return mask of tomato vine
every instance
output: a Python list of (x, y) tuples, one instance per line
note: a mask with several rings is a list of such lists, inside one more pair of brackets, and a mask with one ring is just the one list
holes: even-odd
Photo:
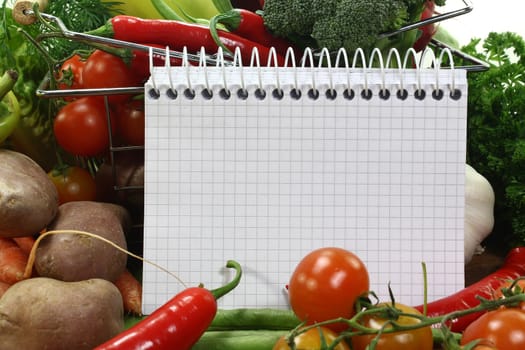
[[(343, 323), (347, 325), (347, 330), (340, 332), (338, 336), (330, 345), (326, 345), (320, 348), (320, 350), (334, 350), (339, 343), (356, 336), (367, 335), (375, 335), (375, 340), (369, 344), (368, 350), (377, 350), (376, 345), (378, 340), (382, 335), (415, 330), (427, 327), (439, 328), (443, 335), (443, 345), (445, 350), (462, 350), (475, 349), (475, 346), (479, 345), (480, 339), (470, 341), (466, 344), (459, 344), (457, 334), (454, 334), (447, 326), (450, 320), (471, 314), (481, 312), (485, 313), (505, 307), (511, 308), (525, 302), (525, 293), (520, 292), (512, 295), (508, 295), (504, 298), (490, 299), (479, 297), (480, 304), (471, 308), (456, 311), (440, 316), (429, 317), (425, 315), (411, 312), (406, 312), (396, 307), (395, 301), (389, 304), (382, 303), (378, 304), (363, 304), (363, 308), (350, 318), (341, 317), (316, 323), (311, 325), (301, 325), (292, 330), (287, 334), (286, 339), (292, 350), (296, 349), (294, 339), (301, 334), (317, 327), (330, 327), (330, 325)], [(371, 316), (386, 319), (385, 326), (379, 329), (370, 327), (363, 324), (363, 319)], [(419, 322), (415, 322), (408, 324), (402, 324), (396, 321), (401, 317), (406, 317), (415, 319)], [(519, 308), (511, 310), (522, 312)]]

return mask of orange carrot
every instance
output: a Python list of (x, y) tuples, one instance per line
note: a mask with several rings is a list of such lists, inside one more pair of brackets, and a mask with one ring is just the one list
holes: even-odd
[(142, 286), (141, 284), (130, 271), (126, 269), (119, 277), (114, 283), (117, 287), (121, 293), (123, 299), (124, 307), (124, 311), (137, 315), (142, 315)]
[(11, 285), (23, 279), (24, 279), (24, 273), (28, 259), (28, 255), (19, 247), (13, 239), (9, 238), (0, 237), (0, 281)]
[(13, 239), (22, 250), (28, 255), (30, 254), (32, 248), (35, 241), (35, 238), (31, 236), (27, 236), (23, 237), (14, 237)]

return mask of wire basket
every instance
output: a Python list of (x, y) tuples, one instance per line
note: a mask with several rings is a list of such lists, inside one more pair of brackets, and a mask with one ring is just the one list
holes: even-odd
[[(41, 12), (41, 18), (55, 23), (66, 39), (91, 42), (138, 50), (147, 51), (151, 55), (161, 55), (165, 57), (184, 58), (195, 64), (218, 64), (217, 55), (200, 55), (159, 48), (98, 36), (70, 31), (59, 18)], [(37, 96), (44, 98), (61, 98), (91, 96), (104, 96), (106, 107), (106, 116), (109, 130), (112, 130), (110, 114), (108, 106), (108, 96), (126, 94), (135, 95), (144, 93), (144, 86), (116, 88), (92, 89), (68, 89), (52, 90), (48, 89), (49, 83), (49, 78), (43, 81), (37, 91)], [(405, 26), (395, 31), (385, 33), (380, 37), (387, 37), (466, 14), (474, 10), (469, 0), (461, 0), (464, 6), (455, 10), (444, 13), (440, 13), (433, 16)], [(113, 187), (114, 191), (143, 191), (143, 186), (131, 186), (119, 184), (117, 180), (118, 176), (118, 170), (114, 163), (118, 154), (131, 151), (144, 150), (144, 146), (125, 146), (116, 144), (110, 131), (109, 136), (109, 155), (112, 166)], [(470, 64), (463, 66), (456, 66), (455, 69), (464, 69), (471, 72), (485, 71), (489, 67), (487, 63), (453, 48), (448, 45), (432, 38), (430, 44), (437, 48), (450, 50), (451, 54)], [(27, 17), (34, 15), (31, 8), (23, 8), (23, 12)], [(232, 62), (230, 57), (221, 55), (221, 64)]]

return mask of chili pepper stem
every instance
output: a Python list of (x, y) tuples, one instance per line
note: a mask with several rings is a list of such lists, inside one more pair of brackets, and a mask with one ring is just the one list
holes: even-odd
[(237, 20), (237, 27), (240, 22), (240, 17), (238, 13), (234, 11), (229, 11), (231, 12), (222, 13), (215, 16), (210, 19), (209, 24), (210, 34), (216, 44), (220, 47), (226, 52), (231, 54), (232, 53), (230, 49), (224, 45), (220, 39), (218, 32), (218, 28), (219, 24), (225, 24), (227, 28), (230, 27), (230, 22), (231, 24), (235, 23), (235, 17)]
[(227, 268), (231, 268), (235, 269), (236, 273), (236, 274), (232, 280), (227, 284), (221, 287), (211, 290), (210, 289), (210, 293), (215, 297), (213, 298), (218, 299), (228, 293), (236, 287), (239, 283), (241, 279), (242, 275), (242, 269), (239, 263), (235, 261), (231, 260), (228, 260), (226, 266)]

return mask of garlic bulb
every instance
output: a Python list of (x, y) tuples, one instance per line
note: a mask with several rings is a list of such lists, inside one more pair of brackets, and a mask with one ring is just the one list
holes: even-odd
[(482, 252), (481, 242), (491, 233), (494, 225), (494, 207), (495, 197), (493, 189), (491, 185), (486, 178), (479, 173), (471, 166), (466, 163), (465, 192), (464, 241), (464, 255), (465, 263), (468, 263), (476, 253)]

